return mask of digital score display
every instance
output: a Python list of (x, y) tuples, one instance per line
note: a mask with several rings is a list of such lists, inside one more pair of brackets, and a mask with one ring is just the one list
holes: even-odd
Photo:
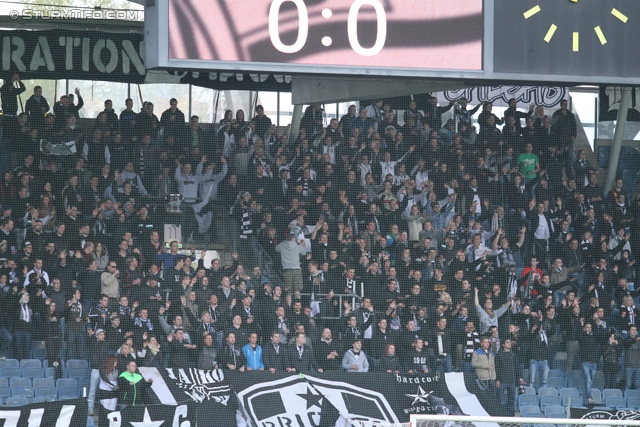
[(296, 64), (300, 72), (314, 72), (314, 66), (330, 67), (343, 70), (363, 67), (433, 70), (482, 71), (483, 37), (483, 0), (168, 0), (167, 63), (186, 61), (206, 64), (212, 67), (222, 62), (238, 62), (237, 68), (260, 70), (260, 64)]

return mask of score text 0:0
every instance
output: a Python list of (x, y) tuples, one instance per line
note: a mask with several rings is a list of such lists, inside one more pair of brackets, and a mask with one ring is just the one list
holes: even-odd
[[(349, 10), (347, 22), (348, 37), (351, 47), (355, 53), (364, 56), (374, 56), (381, 52), (386, 41), (387, 29), (386, 14), (384, 8), (379, 0), (355, 0), (352, 4)], [(269, 13), (269, 35), (274, 48), (283, 53), (295, 53), (301, 50), (304, 46), (307, 40), (309, 25), (309, 21), (307, 8), (303, 0), (274, 0), (271, 5)], [(281, 5), (289, 1), (294, 3), (297, 8), (299, 21), (298, 32), (298, 36), (294, 44), (288, 45), (283, 44), (279, 35), (279, 13)], [(370, 48), (364, 48), (360, 45), (357, 34), (357, 19), (360, 8), (366, 5), (373, 7), (375, 11), (377, 19), (377, 32), (375, 44)]]

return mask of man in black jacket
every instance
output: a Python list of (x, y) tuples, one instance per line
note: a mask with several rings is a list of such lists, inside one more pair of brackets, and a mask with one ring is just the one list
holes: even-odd
[(501, 350), (496, 356), (496, 387), (498, 390), (498, 399), (504, 406), (504, 394), (506, 393), (507, 409), (513, 416), (515, 409), (516, 384), (524, 385), (525, 381), (519, 371), (519, 365), (516, 354), (512, 349), (512, 340), (508, 338), (503, 341)]
[(295, 341), (287, 353), (286, 368), (287, 372), (302, 372), (312, 370), (322, 373), (323, 369), (319, 367), (312, 351), (310, 347), (305, 344), (306, 337), (304, 332), (298, 332), (295, 337)]
[(340, 351), (338, 343), (332, 339), (332, 334), (330, 328), (324, 328), (321, 339), (314, 347), (314, 354), (319, 366), (324, 370), (329, 371), (336, 371), (339, 369), (341, 361), (339, 355)]
[(263, 345), (263, 354), (262, 356), (265, 369), (273, 373), (284, 371), (285, 367), (286, 348), (286, 344), (280, 344), (280, 332), (274, 329), (271, 333), (271, 343)]
[[(22, 93), (26, 91), (26, 88), (20, 79), (19, 75), (17, 73), (13, 73), (12, 77), (4, 80), (4, 84), (0, 88), (0, 93), (3, 115), (6, 116), (13, 116), (17, 115), (18, 107), (17, 97)], [(16, 87), (16, 82), (18, 82), (18, 87)]]
[(592, 397), (591, 390), (592, 384), (601, 355), (601, 345), (605, 338), (604, 332), (600, 331), (603, 328), (592, 328), (592, 323), (584, 323), (583, 332), (579, 334), (578, 338), (580, 345), (580, 354), (582, 362), (582, 369), (585, 376), (585, 387), (588, 403), (594, 403), (595, 401)]
[(105, 331), (102, 329), (97, 329), (94, 334), (92, 330), (88, 330), (91, 335), (95, 335), (95, 338), (90, 338), (90, 360), (91, 374), (90, 389), (88, 399), (88, 414), (92, 416), (94, 407), (96, 391), (100, 381), (100, 369), (104, 361), (109, 353), (105, 339)]
[(236, 370), (240, 372), (244, 372), (246, 363), (246, 360), (240, 346), (235, 345), (235, 335), (233, 332), (229, 332), (226, 339), (227, 343), (220, 357), (220, 368), (231, 370)]

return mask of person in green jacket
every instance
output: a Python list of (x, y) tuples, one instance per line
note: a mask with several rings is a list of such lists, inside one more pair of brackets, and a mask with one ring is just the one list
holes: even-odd
[(131, 405), (133, 406), (147, 403), (145, 390), (151, 386), (152, 379), (145, 381), (143, 376), (137, 371), (137, 365), (135, 360), (128, 361), (128, 363), (125, 371), (120, 374), (118, 378), (118, 384), (121, 394), (121, 396), (118, 403), (122, 405)]

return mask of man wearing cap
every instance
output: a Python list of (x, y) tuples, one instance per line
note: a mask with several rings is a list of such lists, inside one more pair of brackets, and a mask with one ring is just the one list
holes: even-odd
[(294, 226), (289, 230), (289, 239), (281, 243), (276, 247), (276, 251), (281, 254), (281, 261), (283, 272), (283, 282), (286, 290), (295, 292), (299, 294), (302, 290), (303, 286), (303, 280), (300, 260), (300, 256), (305, 256), (310, 260), (311, 254), (307, 252), (304, 239), (295, 240), (300, 233), (300, 227)]
[(91, 329), (88, 330), (90, 337), (90, 360), (91, 374), (90, 389), (88, 397), (88, 414), (90, 417), (93, 413), (96, 391), (100, 381), (100, 368), (109, 353), (105, 339), (105, 333), (104, 329), (97, 329), (95, 332)]

